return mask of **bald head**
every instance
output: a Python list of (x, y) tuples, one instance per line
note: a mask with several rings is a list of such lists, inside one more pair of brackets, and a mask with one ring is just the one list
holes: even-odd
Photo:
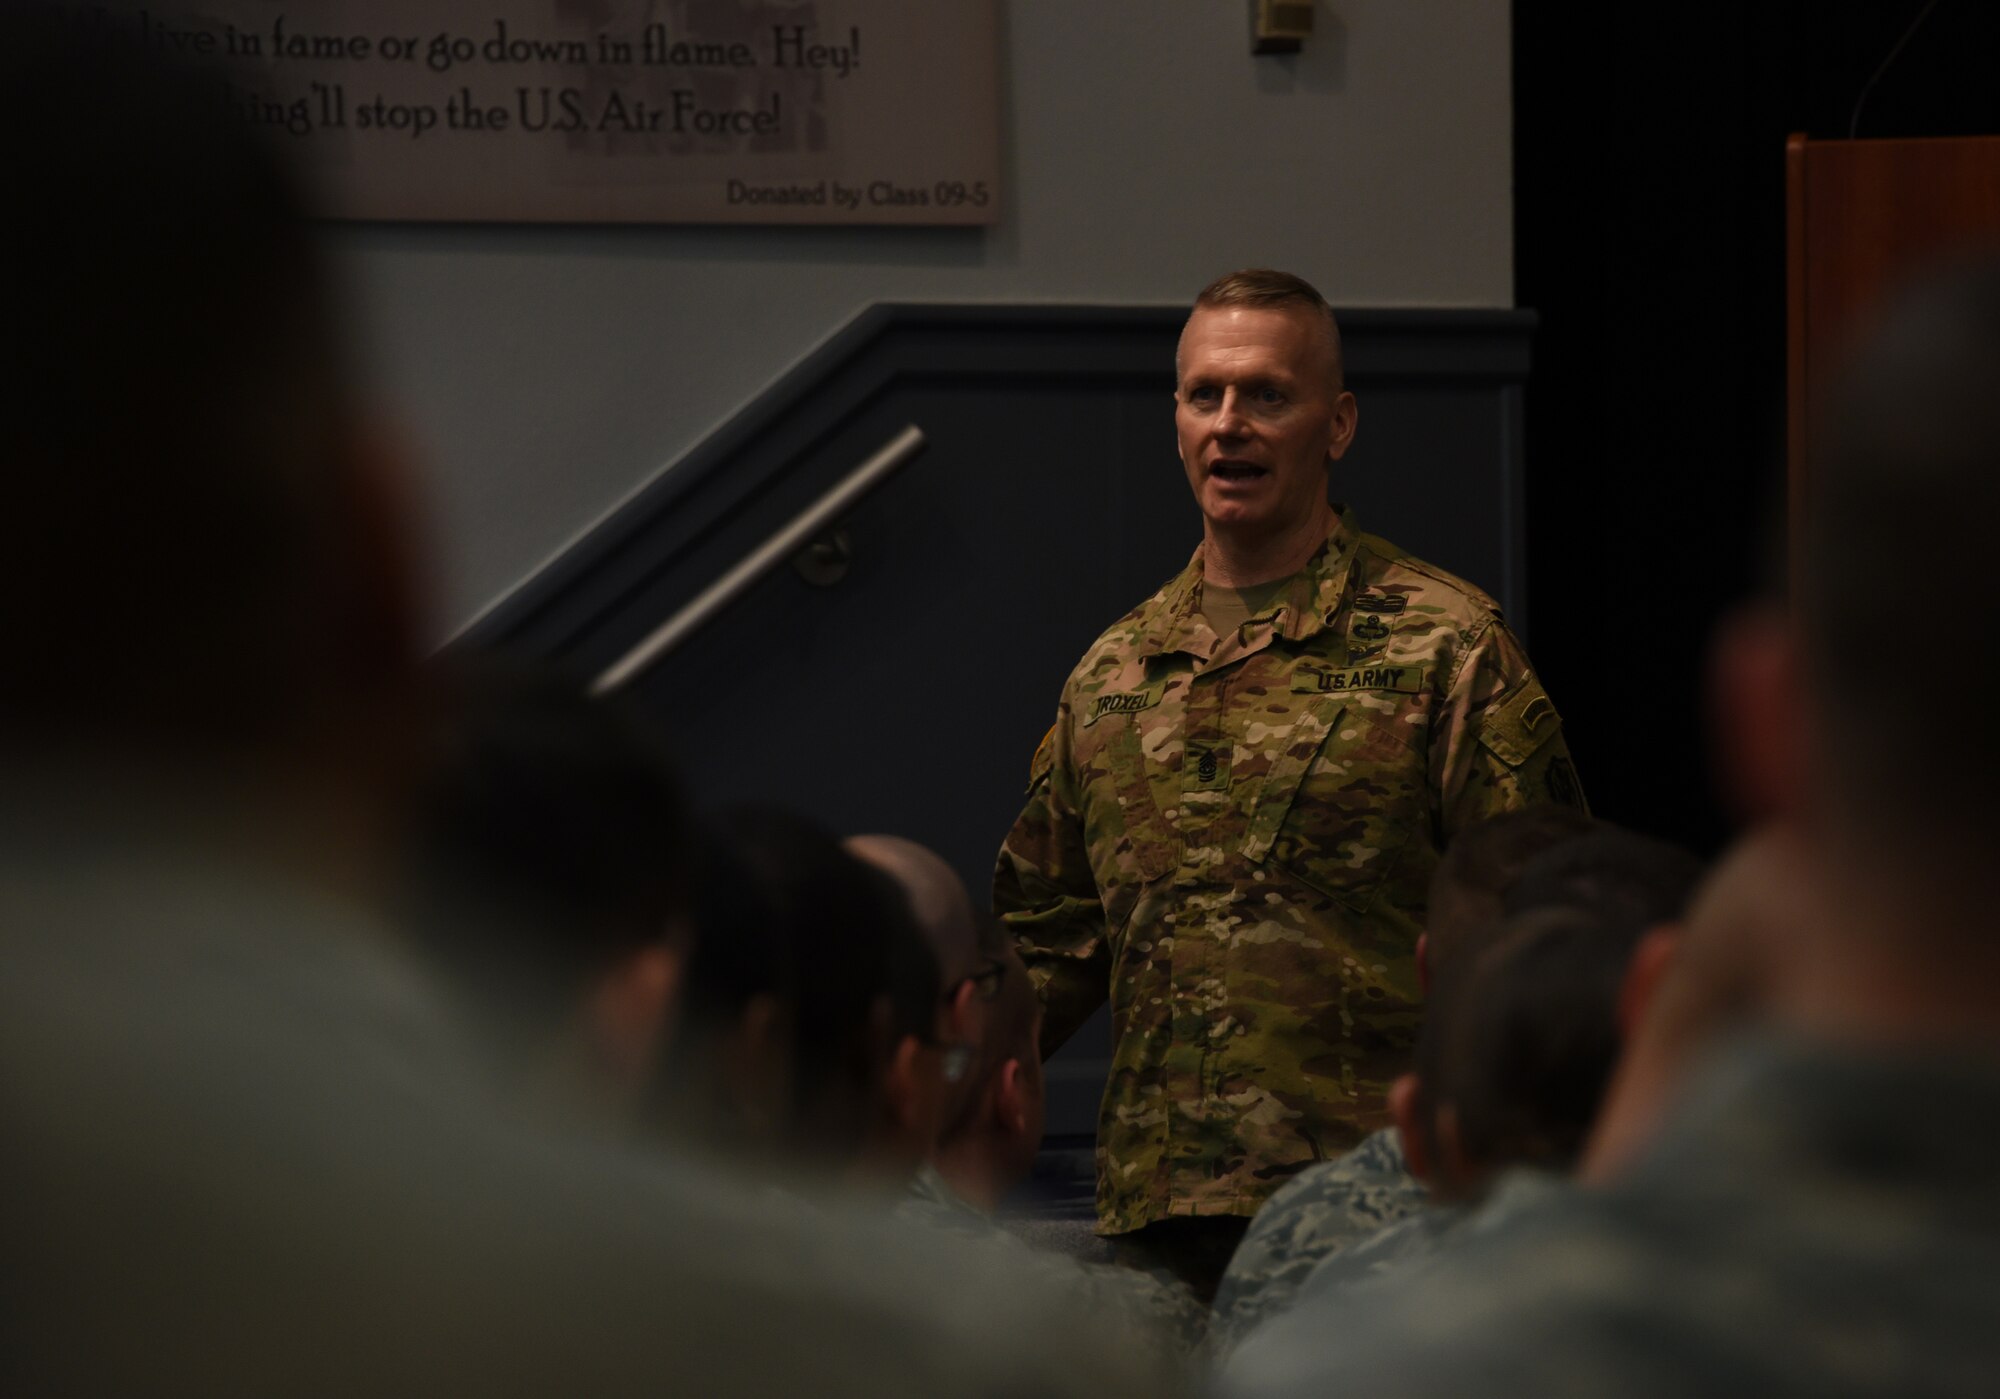
[(1038, 1047), (1042, 1007), (1026, 969), (1009, 941), (1003, 937), (985, 945), (999, 967), (1000, 979), (988, 1009), (973, 1068), (956, 1109), (946, 1116), (931, 1161), (956, 1194), (990, 1212), (1031, 1171), (1045, 1127), (1046, 1091)]
[(844, 842), (848, 852), (888, 873), (903, 890), (920, 927), (938, 959), (945, 986), (954, 986), (975, 972), (979, 960), (977, 922), (969, 893), (955, 871), (938, 854), (915, 842), (897, 836), (873, 834), (851, 837)]

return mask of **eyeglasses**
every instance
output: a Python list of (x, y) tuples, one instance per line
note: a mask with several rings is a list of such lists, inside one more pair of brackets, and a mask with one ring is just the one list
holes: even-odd
[[(982, 1002), (991, 1002), (997, 997), (1006, 977), (1006, 965), (997, 959), (989, 959), (978, 969), (952, 986), (942, 1000), (947, 1005), (953, 1000), (959, 987), (971, 983)], [(977, 1045), (963, 1042), (932, 1041), (942, 1056), (941, 1067), (946, 1083), (956, 1084), (964, 1080), (972, 1067), (977, 1051)]]

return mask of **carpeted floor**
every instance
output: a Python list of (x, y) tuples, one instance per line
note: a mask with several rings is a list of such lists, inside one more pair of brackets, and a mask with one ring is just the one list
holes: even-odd
[(1008, 1198), (997, 1215), (999, 1223), (1035, 1247), (1091, 1261), (1111, 1262), (1110, 1244), (1096, 1235), (1094, 1148), (1089, 1138), (1051, 1137), (1045, 1144), (1028, 1179)]

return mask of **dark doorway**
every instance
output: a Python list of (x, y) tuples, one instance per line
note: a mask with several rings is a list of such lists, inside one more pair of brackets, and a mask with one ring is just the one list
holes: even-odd
[[(1758, 579), (1782, 480), (1784, 365), (1783, 141), (1789, 132), (1844, 137), (1870, 79), (1928, 2), (1786, 0), (1686, 9), (1515, 2), (1516, 301), (1541, 315), (1527, 413), (1529, 579), (1537, 664), (1559, 703), (1594, 805), (1602, 815), (1711, 851), (1727, 836), (1728, 821), (1707, 763), (1704, 692), (1707, 645), (1717, 618)], [(1979, 0), (1938, 0), (1859, 109), (1863, 138), (2000, 132), (2000, 91), (1990, 73), (2000, 42), (2000, 8)]]

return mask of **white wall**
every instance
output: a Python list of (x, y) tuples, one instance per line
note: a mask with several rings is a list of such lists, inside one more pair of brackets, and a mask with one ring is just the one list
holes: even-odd
[(1320, 32), (1298, 58), (1251, 58), (1246, 0), (1003, 0), (1005, 219), (992, 229), (348, 227), (335, 234), (387, 395), (421, 454), (438, 564), (436, 634), (454, 630), (672, 461), (869, 301), (902, 299), (1182, 302), (1219, 271), (1265, 263), (1310, 277), (1338, 305), (1508, 306), (1512, 300), (1509, 20), (1507, 0), (1318, 0)]

